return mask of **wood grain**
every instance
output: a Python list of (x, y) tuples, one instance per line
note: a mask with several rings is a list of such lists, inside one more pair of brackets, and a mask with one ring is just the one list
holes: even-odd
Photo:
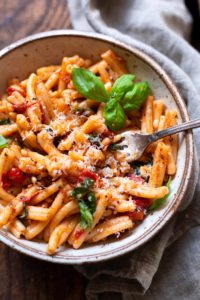
[[(0, 243), (0, 300), (60, 300), (80, 300), (84, 299), (84, 293), (86, 281), (83, 277), (71, 267), (43, 262), (23, 255)], [(64, 29), (70, 27), (70, 23), (69, 14), (67, 8), (66, 0), (0, 0), (0, 48), (1, 48), (25, 36), (39, 32), (54, 29)]]
[(1, 0), (0, 3), (0, 46), (1, 48), (8, 44), (17, 40), (25, 36), (39, 32), (55, 29), (64, 29), (70, 27), (70, 23), (69, 14), (67, 8), (67, 4), (66, 0), (31, 0), (33, 1), (25, 0)]

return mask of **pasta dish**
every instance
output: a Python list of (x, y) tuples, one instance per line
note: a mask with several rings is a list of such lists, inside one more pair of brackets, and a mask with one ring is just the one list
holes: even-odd
[(64, 245), (78, 249), (83, 245), (102, 241), (111, 236), (119, 239), (123, 232), (131, 230), (145, 218), (148, 213), (159, 207), (166, 201), (169, 194), (171, 176), (176, 174), (176, 162), (178, 147), (177, 135), (170, 136), (151, 144), (139, 160), (128, 163), (117, 142), (117, 134), (130, 128), (134, 131), (139, 130), (144, 133), (150, 133), (176, 125), (177, 114), (175, 110), (168, 109), (162, 99), (155, 99), (148, 83), (128, 73), (125, 62), (112, 51), (108, 50), (101, 55), (101, 60), (93, 64), (89, 59), (84, 59), (77, 55), (63, 58), (61, 64), (41, 67), (22, 81), (16, 78), (9, 80), (7, 88), (0, 101), (0, 228), (5, 228), (17, 238), (44, 240), (47, 244), (47, 254), (53, 254), (59, 246)]

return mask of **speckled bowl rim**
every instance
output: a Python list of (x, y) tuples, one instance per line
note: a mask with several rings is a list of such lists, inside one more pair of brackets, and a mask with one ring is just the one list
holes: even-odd
[[(127, 253), (137, 248), (145, 243), (161, 230), (161, 229), (170, 219), (176, 212), (186, 192), (189, 182), (191, 176), (193, 159), (194, 159), (194, 141), (192, 131), (185, 133), (186, 150), (185, 165), (182, 180), (175, 196), (171, 202), (172, 203), (159, 220), (151, 227), (135, 240), (113, 250), (105, 251), (101, 248), (100, 254), (81, 255), (77, 257), (60, 253), (55, 254), (54, 256), (50, 256), (39, 250), (23, 244), (23, 240), (16, 241), (4, 230), (0, 230), (0, 241), (1, 241), (12, 248), (24, 254), (46, 261), (64, 264), (85, 264), (89, 263), (100, 262), (118, 257)], [(189, 119), (188, 113), (184, 102), (178, 90), (172, 80), (162, 68), (151, 58), (140, 50), (136, 48), (128, 46), (123, 43), (102, 34), (84, 32), (72, 30), (53, 30), (32, 35), (19, 40), (1, 50), (0, 53), (0, 59), (9, 53), (22, 46), (33, 42), (37, 40), (46, 39), (54, 37), (68, 36), (73, 37), (86, 38), (107, 42), (117, 47), (127, 51), (137, 57), (145, 63), (158, 74), (172, 95), (178, 107), (181, 117), (184, 121), (188, 121)]]

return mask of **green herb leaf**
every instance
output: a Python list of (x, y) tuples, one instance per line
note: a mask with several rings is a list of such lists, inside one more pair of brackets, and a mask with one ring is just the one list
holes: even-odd
[(4, 119), (6, 120), (0, 120), (0, 125), (5, 125), (10, 124), (10, 120), (8, 119)]
[(125, 114), (124, 110), (131, 111), (140, 108), (140, 107), (150, 93), (150, 89), (147, 82), (141, 82), (134, 84), (133, 81), (135, 78), (135, 76), (131, 74), (125, 74), (116, 80), (111, 90), (110, 94), (108, 94), (101, 80), (91, 72), (87, 70), (80, 68), (73, 68), (72, 73), (72, 80), (74, 85), (80, 94), (85, 97), (94, 100), (98, 102), (105, 102), (106, 105), (104, 109), (104, 116), (107, 127), (111, 130), (115, 131), (119, 130), (124, 127), (125, 121)]
[(28, 215), (27, 203), (25, 202), (23, 202), (24, 209), (24, 213), (21, 215), (17, 217), (22, 220), (23, 219), (25, 219)]
[(80, 68), (73, 68), (72, 73), (72, 80), (74, 85), (80, 94), (85, 97), (94, 100), (98, 102), (107, 102), (109, 97), (107, 92), (101, 80), (91, 72), (91, 71)]
[(150, 88), (147, 82), (146, 81), (144, 82), (139, 82), (135, 84), (133, 88), (126, 93), (123, 98), (120, 102), (124, 109), (128, 111), (136, 110), (140, 108), (140, 107), (146, 99), (150, 93)]
[(167, 181), (166, 185), (169, 189), (169, 193), (162, 198), (154, 200), (152, 204), (149, 208), (149, 210), (154, 210), (156, 209), (165, 203), (168, 198), (170, 194), (170, 187), (171, 181), (171, 177), (169, 177), (168, 182)]
[(125, 94), (128, 91), (133, 88), (134, 84), (133, 81), (135, 78), (135, 76), (131, 74), (125, 74), (118, 78), (113, 85), (109, 96), (111, 97), (109, 98), (113, 98), (117, 100), (121, 99)]
[(7, 147), (8, 145), (8, 143), (6, 139), (1, 135), (0, 136), (0, 147), (1, 149)]
[(80, 224), (81, 228), (86, 229), (87, 227), (91, 227), (93, 222), (93, 218), (92, 214), (88, 208), (88, 207), (84, 201), (80, 201), (79, 204), (80, 213), (81, 217), (81, 221)]
[(122, 128), (125, 124), (125, 114), (123, 109), (120, 104), (117, 100), (113, 98), (114, 99), (110, 99), (108, 103), (107, 102), (103, 113), (103, 117), (105, 118), (105, 122), (107, 126), (110, 130), (116, 131)]
[(94, 184), (94, 180), (90, 179), (91, 178), (86, 178), (80, 185), (75, 188), (74, 189), (71, 194), (76, 200), (78, 204), (80, 211), (81, 219), (80, 226), (83, 228), (91, 227), (93, 222), (93, 213), (95, 212), (96, 206), (96, 199), (95, 195), (93, 191), (89, 190), (89, 188), (93, 188)]
[(94, 180), (93, 180), (89, 178), (86, 178), (82, 181), (81, 186), (86, 189), (91, 188), (94, 186)]

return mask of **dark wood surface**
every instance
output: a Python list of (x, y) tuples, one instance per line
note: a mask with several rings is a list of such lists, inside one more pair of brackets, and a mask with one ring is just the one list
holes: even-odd
[[(67, 266), (52, 264), (40, 261), (23, 255), (0, 243), (0, 300), (64, 300), (80, 300), (84, 299), (84, 293), (87, 282), (82, 276), (71, 267)], [(70, 23), (69, 14), (67, 8), (66, 0), (0, 0), (0, 49), (22, 37), (39, 32), (53, 29), (70, 28)], [(194, 16), (198, 14), (195, 0), (186, 1), (194, 17), (196, 23), (200, 21)], [(194, 30), (193, 36), (195, 37), (197, 31)], [(199, 36), (199, 28), (197, 25), (198, 31)]]
[[(0, 243), (0, 300), (63, 300), (80, 300), (84, 299), (84, 293), (86, 282), (84, 278), (71, 267), (43, 262), (21, 254)], [(39, 32), (53, 29), (70, 28), (70, 23), (69, 14), (67, 8), (66, 0), (0, 0), (0, 49), (22, 37)]]

